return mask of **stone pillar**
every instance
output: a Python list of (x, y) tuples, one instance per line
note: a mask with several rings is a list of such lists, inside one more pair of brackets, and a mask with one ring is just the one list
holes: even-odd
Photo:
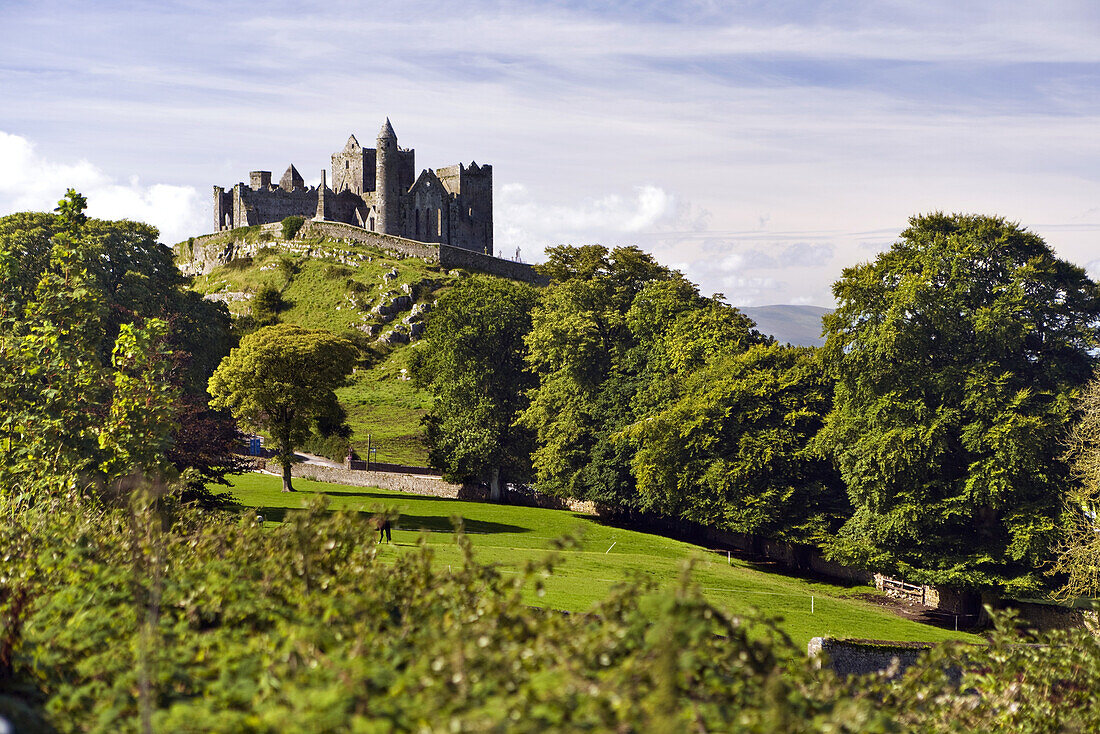
[(326, 193), (327, 189), (326, 178), (326, 171), (322, 169), (321, 181), (317, 191), (317, 204), (316, 213), (314, 219), (317, 221), (324, 221), (326, 218)]

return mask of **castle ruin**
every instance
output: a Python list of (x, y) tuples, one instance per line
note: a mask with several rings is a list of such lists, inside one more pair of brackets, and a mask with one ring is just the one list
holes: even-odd
[(290, 165), (277, 185), (272, 185), (270, 171), (252, 171), (249, 184), (237, 183), (230, 191), (214, 186), (215, 231), (278, 222), (289, 216), (354, 225), (366, 230), (421, 242), (448, 245), (492, 256), (493, 252), (492, 166), (472, 162), (468, 168), (462, 164), (415, 173), (414, 150), (398, 147), (396, 135), (388, 117), (378, 136), (376, 148), (363, 148), (352, 134), (342, 150), (331, 155), (331, 189), (327, 184), (324, 169), (319, 187), (307, 187), (294, 165)]

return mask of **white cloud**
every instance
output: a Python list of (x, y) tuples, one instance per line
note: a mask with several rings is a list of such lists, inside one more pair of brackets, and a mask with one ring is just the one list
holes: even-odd
[(524, 184), (501, 185), (494, 207), (494, 216), (498, 229), (496, 240), (506, 244), (539, 249), (548, 244), (573, 242), (580, 234), (586, 243), (599, 241), (603, 238), (637, 234), (665, 223), (673, 218), (677, 211), (673, 197), (661, 188), (651, 185), (635, 186), (632, 197), (614, 193), (597, 198), (588, 198), (571, 205), (539, 201)]
[(204, 231), (201, 199), (194, 187), (159, 184), (144, 185), (136, 176), (123, 183), (115, 180), (86, 159), (71, 163), (52, 160), (40, 154), (33, 143), (26, 138), (0, 131), (0, 170), (5, 174), (0, 179), (0, 212), (33, 211), (51, 211), (68, 188), (75, 188), (88, 199), (88, 216), (109, 219), (128, 219), (150, 223), (160, 229), (162, 240), (170, 244)]

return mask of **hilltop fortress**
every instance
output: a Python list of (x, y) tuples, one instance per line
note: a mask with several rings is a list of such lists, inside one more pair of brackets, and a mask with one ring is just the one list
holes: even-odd
[(270, 171), (251, 171), (249, 184), (238, 183), (228, 191), (215, 185), (213, 199), (216, 233), (240, 227), (276, 223), (289, 216), (300, 216), (318, 222), (338, 222), (373, 232), (419, 242), (446, 245), (492, 256), (493, 250), (492, 166), (472, 162), (469, 167), (459, 164), (435, 170), (425, 169), (416, 177), (414, 149), (398, 148), (395, 131), (387, 118), (378, 136), (376, 148), (363, 148), (352, 134), (342, 150), (331, 155), (332, 188), (328, 187), (324, 170), (319, 187), (308, 187), (292, 163), (276, 186), (272, 185)]

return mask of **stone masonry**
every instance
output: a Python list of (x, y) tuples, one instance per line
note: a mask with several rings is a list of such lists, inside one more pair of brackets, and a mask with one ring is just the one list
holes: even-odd
[(426, 243), (444, 245), (484, 255), (493, 255), (492, 166), (472, 163), (467, 167), (461, 163), (436, 170), (426, 169), (416, 175), (414, 150), (398, 147), (395, 131), (387, 118), (377, 138), (376, 148), (363, 148), (352, 134), (343, 148), (331, 156), (331, 189), (327, 184), (324, 170), (319, 187), (307, 187), (294, 165), (290, 165), (277, 185), (273, 185), (270, 171), (251, 171), (249, 183), (238, 183), (229, 190), (215, 185), (213, 196), (215, 232), (278, 222), (291, 215), (322, 222), (339, 222), (373, 232)]

